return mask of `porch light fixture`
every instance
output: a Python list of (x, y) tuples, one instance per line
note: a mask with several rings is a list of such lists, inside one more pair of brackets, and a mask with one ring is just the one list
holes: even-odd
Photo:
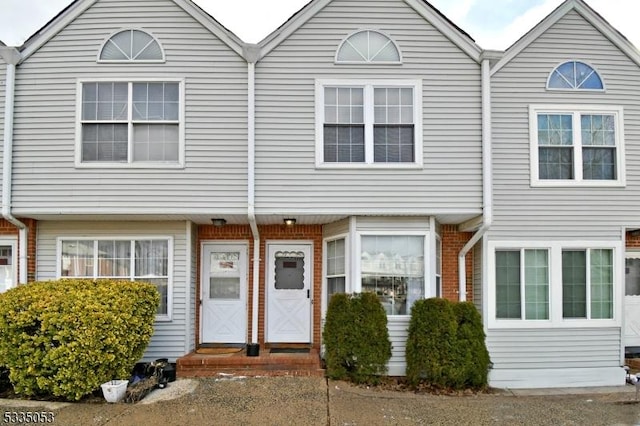
[(286, 218), (282, 221), (284, 221), (284, 223), (287, 227), (291, 227), (295, 225), (296, 223), (296, 219), (294, 218)]
[(227, 222), (224, 218), (215, 218), (211, 219), (212, 223), (215, 227), (220, 227), (224, 226)]

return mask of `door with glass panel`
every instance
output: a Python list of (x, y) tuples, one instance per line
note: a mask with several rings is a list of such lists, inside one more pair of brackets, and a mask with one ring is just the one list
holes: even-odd
[(17, 283), (17, 275), (16, 262), (14, 261), (15, 247), (15, 243), (9, 243), (0, 241), (0, 293), (4, 292), (11, 288), (15, 287)]
[(202, 251), (202, 262), (201, 287), (202, 291), (201, 316), (201, 343), (247, 343), (247, 246), (243, 244), (204, 244)]
[(624, 321), (625, 325), (624, 336), (624, 345), (627, 347), (636, 347), (640, 346), (640, 251), (632, 251), (626, 253), (625, 278), (625, 316)]
[(313, 263), (311, 244), (268, 244), (267, 280), (267, 341), (271, 343), (311, 343), (311, 318)]

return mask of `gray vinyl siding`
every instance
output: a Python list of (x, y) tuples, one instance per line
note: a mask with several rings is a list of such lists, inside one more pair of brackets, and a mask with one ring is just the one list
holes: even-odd
[(37, 280), (45, 280), (56, 279), (58, 258), (57, 247), (57, 238), (62, 237), (88, 237), (95, 238), (108, 236), (131, 238), (147, 236), (169, 237), (173, 238), (173, 252), (172, 299), (171, 321), (156, 321), (154, 335), (144, 355), (144, 360), (148, 361), (160, 358), (168, 358), (172, 360), (185, 354), (186, 340), (193, 337), (187, 334), (188, 326), (187, 321), (192, 320), (186, 315), (187, 303), (192, 303), (187, 300), (187, 263), (192, 259), (186, 259), (187, 245), (185, 222), (58, 222), (40, 221), (38, 225), (36, 262)]
[(503, 369), (549, 369), (619, 367), (621, 362), (620, 355), (620, 328), (558, 328), (556, 329), (522, 329), (488, 330), (486, 340), (494, 370)]
[[(637, 224), (640, 195), (640, 68), (574, 10), (560, 20), (492, 77), (494, 219), (489, 238), (497, 239), (541, 237), (555, 239), (621, 239), (621, 226)], [(626, 188), (543, 188), (530, 186), (529, 104), (576, 104), (622, 106), (624, 110), (626, 177)], [(606, 92), (575, 91), (545, 91), (547, 78), (555, 67), (568, 60), (581, 60), (593, 66), (600, 74), (606, 87)]]
[[(174, 213), (245, 212), (247, 195), (247, 69), (245, 61), (171, 0), (100, 0), (56, 35), (17, 68), (17, 80), (15, 132), (14, 213), (18, 215), (36, 212), (90, 213)], [(76, 140), (76, 79), (185, 79), (185, 169), (75, 168)], [(131, 27), (144, 29), (155, 36), (165, 50), (166, 62), (159, 64), (106, 64), (95, 62), (102, 43), (115, 31)]]
[[(481, 212), (481, 83), (480, 66), (402, 0), (371, 0), (364, 8), (362, 2), (351, 0), (335, 0), (313, 17), (257, 64), (256, 89), (256, 198), (257, 212), (334, 211), (355, 214), (395, 213), (420, 211), (424, 214), (450, 211)], [(316, 168), (315, 79), (409, 79), (422, 81), (424, 169), (386, 169), (375, 168), (330, 170)], [(378, 28), (396, 41), (403, 55), (403, 65), (335, 65), (334, 60), (336, 50), (342, 40), (357, 29)]]
[(392, 355), (387, 365), (388, 367), (388, 374), (391, 376), (404, 376), (406, 368), (406, 361), (405, 357), (406, 343), (410, 318), (408, 316), (401, 318), (388, 318), (388, 324), (389, 336), (392, 346)]

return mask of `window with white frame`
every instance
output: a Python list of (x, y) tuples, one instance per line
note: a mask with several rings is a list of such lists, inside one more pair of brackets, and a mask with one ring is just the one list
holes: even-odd
[(153, 36), (146, 32), (138, 29), (127, 29), (118, 32), (110, 37), (101, 48), (98, 61), (105, 62), (164, 62), (164, 54), (161, 45)]
[(335, 59), (336, 63), (357, 64), (363, 63), (364, 64), (378, 63), (389, 64), (401, 64), (401, 56), (399, 48), (391, 38), (382, 32), (374, 30), (361, 30), (350, 35), (342, 42), (337, 51)]
[(435, 297), (442, 297), (442, 240), (440, 236), (436, 236), (436, 267), (435, 276), (436, 282)]
[(361, 235), (361, 260), (360, 264), (361, 288), (362, 292), (372, 292), (377, 295), (388, 315), (409, 315), (412, 306), (415, 301), (424, 298), (425, 292), (425, 240), (424, 236), (406, 235)]
[(545, 320), (549, 319), (549, 262), (548, 249), (521, 249), (519, 250), (497, 250), (495, 254), (496, 278), (496, 319), (510, 319)]
[(530, 110), (531, 130), (532, 185), (624, 185), (624, 158), (622, 118), (623, 112), (620, 107), (541, 106), (532, 106)]
[(61, 240), (59, 248), (60, 272), (60, 277), (103, 278), (109, 278), (149, 282), (156, 286), (160, 294), (160, 303), (157, 314), (161, 317), (169, 317), (170, 271), (171, 255), (170, 240), (166, 238), (156, 239), (65, 239)]
[(330, 301), (333, 294), (346, 292), (346, 255), (345, 238), (340, 238), (326, 242), (326, 259), (327, 263), (326, 268), (326, 299), (327, 303)]
[(181, 101), (182, 83), (177, 81), (131, 82), (87, 82), (81, 82), (80, 127), (80, 136), (79, 159), (82, 164), (179, 164), (181, 160), (181, 134), (182, 130), (181, 117)]
[(318, 82), (317, 95), (318, 100), (317, 117), (317, 159), (318, 165), (421, 165), (422, 138), (421, 133), (421, 105), (419, 101), (421, 91), (419, 82), (350, 82), (326, 81)]
[(555, 68), (549, 76), (547, 84), (547, 89), (566, 90), (604, 90), (604, 85), (600, 76), (592, 66), (580, 61), (568, 61)]
[(619, 243), (596, 242), (584, 243), (555, 241), (549, 242), (530, 243), (523, 248), (514, 242), (505, 243), (495, 242), (489, 244), (490, 256), (489, 283), (489, 321), (491, 326), (533, 326), (543, 320), (551, 325), (562, 325), (573, 326), (581, 321), (587, 321), (592, 325), (600, 321), (604, 325), (616, 321), (614, 297), (616, 284), (615, 272), (616, 258), (622, 250)]
[(609, 249), (568, 249), (562, 251), (562, 277), (563, 299), (563, 318), (604, 319), (613, 318), (613, 251)]

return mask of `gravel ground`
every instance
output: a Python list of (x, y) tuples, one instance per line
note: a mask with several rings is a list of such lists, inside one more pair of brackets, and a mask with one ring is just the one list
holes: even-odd
[[(516, 394), (508, 392), (465, 396), (438, 396), (356, 387), (344, 382), (327, 381), (321, 378), (276, 377), (226, 380), (204, 379), (171, 382), (167, 389), (154, 391), (144, 403), (130, 404), (85, 403), (59, 404), (10, 400), (0, 400), (3, 413), (53, 411), (56, 425), (97, 425), (155, 425), (378, 425), (640, 425), (640, 403), (636, 403), (634, 389), (630, 386), (590, 393), (551, 395), (547, 392), (542, 395), (526, 395), (522, 391)], [(21, 424), (14, 422), (8, 422), (3, 418), (0, 424)]]

